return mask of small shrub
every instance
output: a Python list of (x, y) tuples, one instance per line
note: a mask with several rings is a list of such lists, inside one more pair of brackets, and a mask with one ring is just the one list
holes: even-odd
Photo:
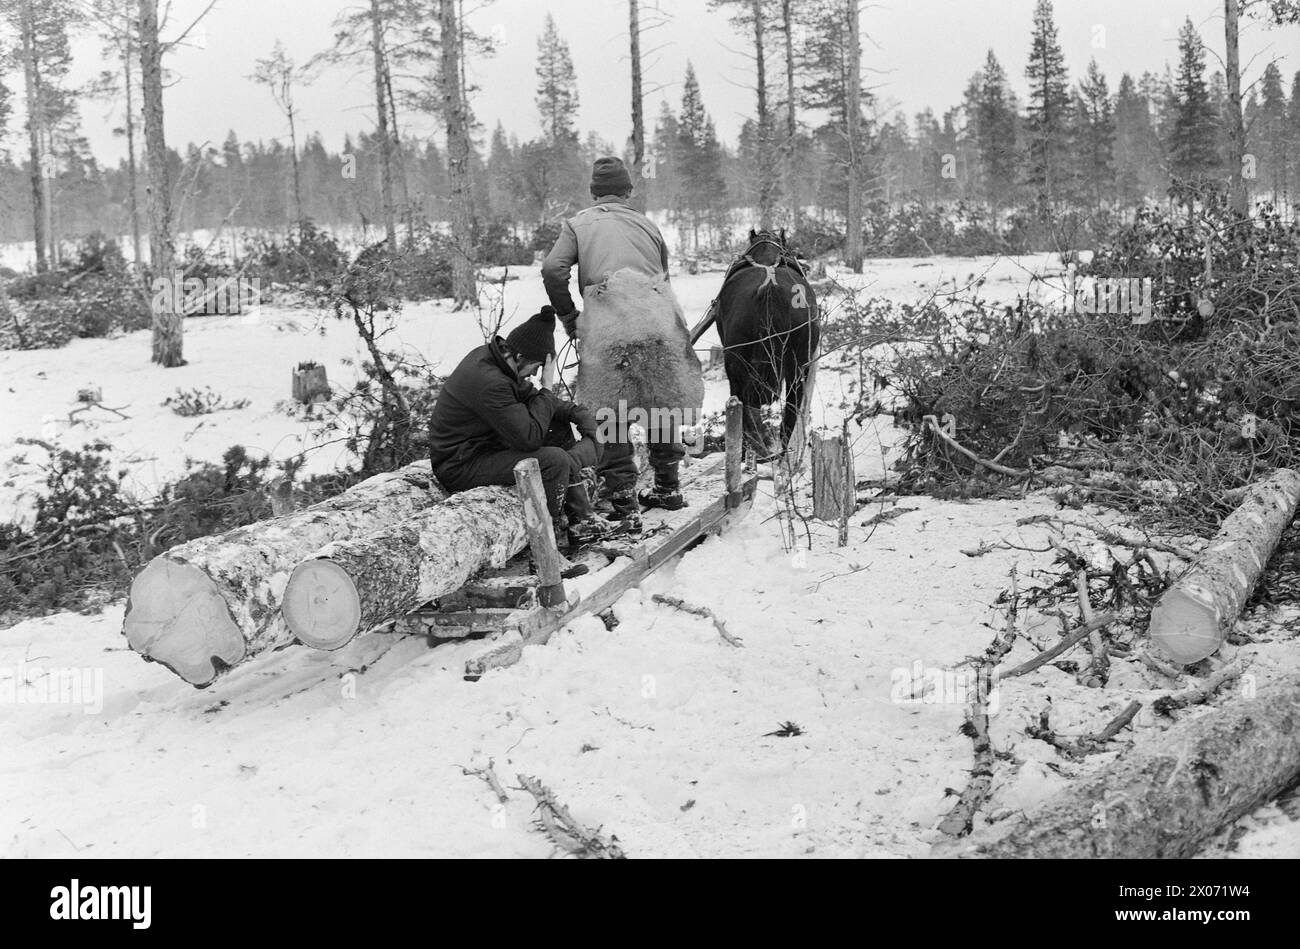
[(239, 399), (228, 403), (223, 395), (215, 392), (208, 386), (204, 390), (194, 389), (187, 391), (178, 389), (175, 395), (165, 399), (162, 405), (170, 408), (174, 413), (183, 417), (192, 417), (224, 411), (236, 411), (247, 407), (251, 404), (249, 399)]

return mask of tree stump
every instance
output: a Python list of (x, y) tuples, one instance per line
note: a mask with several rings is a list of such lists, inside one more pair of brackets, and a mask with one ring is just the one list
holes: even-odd
[(829, 436), (817, 432), (812, 439), (812, 469), (814, 504), (814, 518), (838, 524), (852, 514), (856, 502), (854, 468), (851, 449), (844, 434)]
[(292, 396), (295, 401), (307, 405), (328, 400), (333, 393), (328, 383), (326, 367), (313, 363), (304, 363), (294, 370), (292, 378)]

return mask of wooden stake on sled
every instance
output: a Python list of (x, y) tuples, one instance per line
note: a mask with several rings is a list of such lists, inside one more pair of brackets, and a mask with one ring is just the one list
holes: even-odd
[(576, 596), (556, 607), (541, 606), (512, 613), (503, 623), (504, 631), (492, 649), (466, 662), (465, 680), (476, 681), (490, 669), (507, 667), (519, 661), (526, 646), (547, 644), (554, 633), (582, 616), (601, 612), (611, 607), (629, 590), (637, 586), (648, 576), (710, 534), (721, 534), (743, 518), (752, 505), (757, 477), (744, 478), (741, 462), (741, 403), (733, 397), (727, 405), (727, 449), (725, 457), (725, 494), (697, 513), (688, 508), (670, 515), (666, 530), (619, 554), (630, 560), (595, 590), (584, 596)]

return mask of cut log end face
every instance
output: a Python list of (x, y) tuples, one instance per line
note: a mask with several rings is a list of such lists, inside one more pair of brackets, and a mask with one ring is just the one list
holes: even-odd
[(345, 570), (329, 560), (319, 559), (300, 564), (293, 572), (286, 590), (282, 611), (288, 627), (301, 642), (316, 649), (333, 650), (343, 647), (357, 635), (361, 621), (361, 600), (354, 582)]
[(241, 662), (245, 656), (245, 641), (216, 585), (200, 569), (164, 556), (154, 560), (137, 576), (132, 585), (123, 631), (131, 648), (145, 658), (162, 664), (190, 683), (199, 687), (211, 684), (225, 669)]
[(1221, 645), (1220, 619), (1212, 606), (1178, 589), (1171, 589), (1162, 599), (1153, 612), (1150, 628), (1152, 642), (1163, 655), (1176, 662), (1185, 665), (1200, 661), (1215, 653)]

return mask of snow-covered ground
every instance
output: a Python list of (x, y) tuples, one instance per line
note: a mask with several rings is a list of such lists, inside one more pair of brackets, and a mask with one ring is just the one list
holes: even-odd
[[(972, 743), (958, 732), (966, 707), (964, 660), (983, 651), (1004, 618), (992, 605), (1014, 565), (1021, 579), (1050, 566), (1051, 554), (1001, 548), (975, 558), (960, 552), (1004, 537), (1025, 548), (1045, 548), (1045, 527), (1015, 522), (1056, 508), (1046, 494), (1015, 501), (960, 503), (907, 497), (901, 517), (868, 527), (880, 504), (858, 511), (843, 549), (828, 528), (816, 528), (811, 551), (785, 550), (770, 482), (763, 482), (754, 512), (730, 534), (709, 540), (623, 598), (615, 629), (585, 618), (511, 668), (465, 683), (460, 670), (484, 644), (471, 642), (428, 648), (423, 641), (376, 633), (332, 655), (297, 646), (257, 659), (200, 693), (124, 648), (121, 603), (93, 616), (62, 614), (0, 630), (0, 673), (32, 683), (23, 697), (58, 696), (55, 678), (76, 670), (79, 688), (58, 702), (0, 703), (0, 856), (547, 856), (553, 847), (533, 826), (533, 801), (516, 787), (518, 773), (537, 776), (582, 822), (616, 835), (629, 856), (923, 856), (938, 836), (935, 826), (967, 779)], [(269, 308), (251, 317), (190, 319), (186, 326), (187, 367), (165, 371), (149, 365), (147, 334), (76, 343), (58, 352), (0, 353), (0, 450), (4, 520), (33, 486), (17, 437), (45, 438), (70, 447), (94, 437), (107, 438), (143, 496), (180, 472), (185, 456), (212, 461), (235, 442), (282, 459), (308, 448), (308, 424), (275, 408), (288, 397), (290, 369), (305, 358), (323, 362), (335, 384), (347, 384), (358, 345), (348, 326), (310, 312)], [(1152, 698), (1164, 685), (1136, 662), (1117, 661), (1108, 689), (1089, 691), (1052, 666), (999, 687), (993, 742), (1013, 757), (1001, 764), (988, 814), (1024, 808), (1067, 785), (1069, 773), (1050, 747), (1023, 734), (1051, 695), (1054, 727), (1064, 735), (1096, 730), (1134, 698)], [(1044, 257), (1000, 262), (982, 259), (872, 262), (857, 283), (869, 294), (910, 301), (983, 275), (985, 296), (1012, 302), (1030, 273), (1059, 273), (1059, 263)], [(394, 330), (403, 347), (448, 367), (481, 337), (473, 315), (425, 304), (404, 309)], [(1300, 614), (1281, 612), (1251, 619), (1267, 641), (1224, 652), (1250, 660), (1256, 686), (1300, 665), (1294, 634)], [(1300, 825), (1271, 804), (1236, 827), (1233, 855), (1300, 856)], [(178, 388), (205, 387), (252, 402), (246, 409), (184, 420), (159, 404)], [(856, 433), (857, 476), (882, 477), (900, 434), (882, 417)], [(690, 320), (698, 316), (716, 291), (720, 273), (673, 279)], [(712, 608), (744, 646), (729, 647), (709, 622), (652, 602), (659, 592)], [(93, 382), (129, 420), (100, 413), (66, 422), (78, 388)], [(544, 301), (533, 275), (506, 286), (506, 315), (524, 318)], [(842, 379), (823, 372), (815, 423), (834, 424)], [(503, 807), (472, 770), (491, 761), (511, 795)], [(310, 454), (309, 471), (339, 463), (337, 448)], [(1161, 727), (1145, 710), (1132, 726), (1137, 741)], [(720, 407), (726, 384), (713, 377), (706, 408)], [(1022, 640), (1007, 661), (1022, 661), (1034, 653)], [(786, 721), (798, 724), (801, 735), (773, 736)]]

